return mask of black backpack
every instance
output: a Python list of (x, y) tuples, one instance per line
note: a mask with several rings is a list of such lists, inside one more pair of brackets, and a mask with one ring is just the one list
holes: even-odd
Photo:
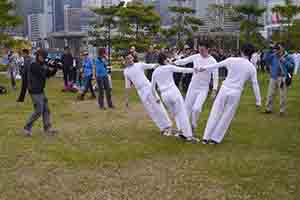
[(7, 89), (3, 86), (0, 85), (0, 96), (2, 94), (6, 94), (7, 93)]

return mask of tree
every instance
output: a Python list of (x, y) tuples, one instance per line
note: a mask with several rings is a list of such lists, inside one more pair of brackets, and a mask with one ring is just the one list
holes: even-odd
[[(163, 33), (168, 36), (173, 36), (177, 35), (177, 46), (182, 47), (183, 47), (185, 43), (185, 39), (190, 39), (193, 37), (193, 33), (198, 31), (200, 26), (204, 24), (203, 23), (199, 18), (193, 16), (194, 13), (195, 15), (195, 10), (191, 8), (182, 6), (184, 5), (182, 4), (186, 2), (189, 0), (173, 0), (177, 2), (178, 6), (170, 6), (169, 9), (171, 12), (175, 14), (175, 15), (172, 20), (173, 24), (171, 28), (167, 30), (166, 29)], [(187, 34), (187, 38), (182, 37)]]
[[(111, 29), (113, 33), (111, 37), (112, 46), (117, 50), (127, 49), (134, 44), (138, 50), (143, 50), (147, 48), (153, 41), (155, 36), (160, 30), (160, 17), (155, 11), (153, 5), (146, 6), (142, 4), (128, 3), (126, 7), (122, 6), (118, 6), (114, 7), (94, 9), (94, 12), (100, 16), (104, 16), (103, 23), (97, 23), (98, 30), (106, 27), (106, 30)], [(95, 37), (99, 39), (99, 35)], [(119, 20), (115, 20), (116, 17)]]
[(279, 14), (280, 18), (280, 22), (281, 26), (287, 25), (287, 40), (288, 45), (290, 45), (290, 41), (289, 37), (291, 32), (291, 28), (293, 24), (294, 20), (294, 19), (300, 12), (300, 6), (296, 5), (293, 4), (291, 0), (285, 0), (285, 5), (278, 5), (272, 8), (272, 12)]
[(289, 33), (285, 32), (286, 33), (282, 33), (279, 31), (274, 31), (271, 38), (273, 42), (277, 42), (294, 41), (291, 43), (289, 43), (288, 49), (290, 50), (294, 50), (298, 51), (300, 48), (300, 20), (294, 20), (293, 24), (291, 25)]
[(89, 32), (89, 36), (93, 37), (95, 39), (91, 41), (92, 45), (97, 47), (101, 46), (105, 46), (108, 48), (108, 52), (109, 62), (110, 64), (111, 58), (111, 48), (112, 46), (111, 31), (117, 27), (117, 21), (115, 17), (117, 13), (121, 6), (122, 5), (118, 5), (118, 6), (105, 7), (97, 8), (92, 8), (93, 12), (103, 17), (104, 18), (100, 18), (98, 15), (96, 22), (93, 22), (93, 27), (92, 31)]
[(235, 15), (233, 18), (233, 20), (241, 22), (240, 23), (240, 30), (242, 34), (244, 34), (246, 40), (251, 40), (251, 34), (256, 33), (258, 32), (258, 28), (264, 26), (260, 23), (259, 22), (259, 18), (262, 17), (262, 16), (266, 10), (266, 8), (257, 6), (258, 5), (252, 4), (246, 4), (242, 5), (238, 5), (233, 7), (234, 11), (235, 11)]
[(11, 28), (15, 27), (19, 24), (21, 23), (21, 19), (13, 14), (15, 7), (13, 3), (9, 2), (7, 1), (9, 0), (0, 0), (0, 45), (8, 45), (12, 43), (13, 42), (11, 37), (7, 34)]

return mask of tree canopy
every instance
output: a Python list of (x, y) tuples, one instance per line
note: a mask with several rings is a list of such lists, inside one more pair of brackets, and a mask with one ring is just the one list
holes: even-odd
[(154, 6), (150, 5), (148, 6), (141, 4), (128, 4), (126, 7), (122, 6), (114, 6), (107, 8), (97, 8), (92, 10), (98, 15), (103, 18), (98, 20), (95, 25), (95, 30), (102, 31), (106, 31), (106, 35), (100, 34), (96, 35), (95, 40), (95, 46), (106, 44), (110, 41), (113, 47), (117, 50), (125, 49), (131, 47), (129, 46), (135, 45), (138, 50), (143, 50), (147, 48), (154, 40), (156, 35), (160, 30), (160, 18), (159, 14), (155, 12)]
[(12, 39), (7, 33), (10, 29), (16, 26), (21, 23), (21, 18), (13, 14), (15, 9), (15, 5), (7, 0), (0, 0), (0, 45), (8, 45), (12, 44)]

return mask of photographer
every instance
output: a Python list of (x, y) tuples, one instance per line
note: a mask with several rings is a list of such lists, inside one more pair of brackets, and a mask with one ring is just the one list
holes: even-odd
[(54, 134), (57, 132), (51, 128), (50, 117), (50, 111), (48, 105), (48, 100), (44, 92), (44, 90), (46, 83), (46, 79), (50, 77), (55, 75), (57, 71), (57, 67), (55, 66), (53, 61), (50, 61), (46, 66), (47, 53), (45, 50), (41, 49), (36, 52), (36, 60), (30, 66), (28, 73), (28, 89), (30, 96), (31, 94), (32, 102), (34, 107), (34, 111), (28, 120), (24, 128), (24, 134), (27, 136), (32, 136), (32, 129), (34, 122), (42, 116), (43, 122), (44, 130), (46, 134)]

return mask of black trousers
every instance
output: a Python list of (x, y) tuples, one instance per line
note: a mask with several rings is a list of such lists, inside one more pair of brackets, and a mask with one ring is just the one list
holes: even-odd
[(98, 102), (100, 108), (104, 108), (104, 91), (105, 93), (107, 102), (108, 106), (108, 107), (112, 108), (113, 106), (111, 94), (111, 88), (110, 88), (108, 76), (104, 76), (106, 77), (97, 77), (98, 91), (99, 91)]
[(64, 66), (63, 69), (63, 73), (64, 85), (66, 88), (69, 84), (70, 78), (70, 67), (68, 66)]
[(27, 84), (28, 86), (27, 81), (27, 77), (26, 77), (22, 74), (21, 90), (19, 96), (17, 100), (19, 102), (24, 102), (27, 90)]
[(10, 70), (10, 75), (11, 85), (14, 90), (16, 87), (16, 82), (13, 70)]

